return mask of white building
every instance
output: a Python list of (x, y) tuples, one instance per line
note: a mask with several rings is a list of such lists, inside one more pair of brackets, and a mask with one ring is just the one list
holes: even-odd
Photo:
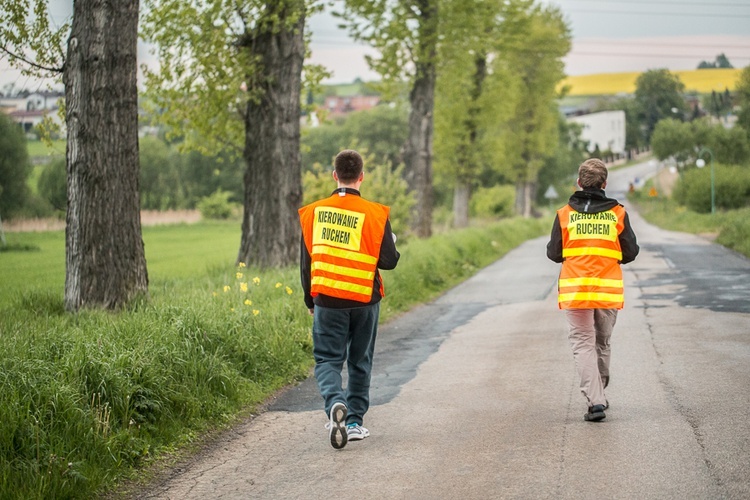
[(625, 153), (626, 126), (625, 119), (625, 112), (621, 110), (615, 111), (606, 111), (577, 116), (568, 117), (568, 122), (574, 122), (582, 125), (581, 139), (587, 142), (587, 148), (589, 152), (593, 152), (598, 145), (600, 151), (604, 152), (608, 150), (615, 154), (621, 154)]

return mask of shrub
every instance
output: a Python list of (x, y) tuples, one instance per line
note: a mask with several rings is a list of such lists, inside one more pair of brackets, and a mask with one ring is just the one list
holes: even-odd
[[(735, 209), (747, 206), (750, 195), (750, 167), (744, 166), (727, 166), (714, 164), (714, 175), (715, 207), (723, 209)], [(707, 167), (700, 169), (694, 168), (687, 171), (681, 176), (676, 185), (673, 195), (675, 200), (679, 203), (698, 213), (707, 213), (711, 211), (711, 168)]]
[(509, 217), (513, 215), (515, 196), (515, 187), (507, 185), (497, 185), (487, 188), (479, 187), (472, 196), (470, 209), (472, 216), (493, 218), (504, 217)]
[(232, 194), (228, 192), (218, 189), (212, 195), (202, 198), (198, 203), (198, 209), (204, 219), (216, 219), (221, 220), (230, 218), (238, 208), (236, 204), (230, 202), (229, 199)]

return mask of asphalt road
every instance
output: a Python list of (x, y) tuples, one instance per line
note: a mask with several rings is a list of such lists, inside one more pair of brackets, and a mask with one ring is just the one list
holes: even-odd
[[(599, 423), (583, 422), (586, 404), (579, 392), (563, 314), (556, 307), (555, 282), (559, 267), (545, 258), (546, 238), (531, 240), (435, 301), (381, 326), (376, 352), (371, 408), (364, 421), (372, 436), (336, 452), (328, 442), (322, 403), (312, 379), (286, 391), (262, 414), (227, 433), (193, 459), (169, 472), (139, 498), (180, 499), (315, 499), (322, 498), (389, 499), (571, 498), (674, 499), (750, 498), (750, 260), (699, 237), (660, 230), (644, 222), (631, 208), (631, 220), (642, 250), (636, 262), (625, 266), (626, 304), (615, 326), (607, 419)], [(653, 175), (657, 166), (647, 164), (612, 172), (607, 193), (623, 200), (628, 181)]]

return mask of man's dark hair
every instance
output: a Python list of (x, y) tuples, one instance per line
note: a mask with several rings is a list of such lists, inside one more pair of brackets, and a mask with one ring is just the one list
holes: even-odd
[(353, 150), (342, 150), (336, 157), (334, 161), (334, 168), (339, 180), (344, 183), (352, 183), (358, 179), (363, 170), (363, 160), (360, 154)]

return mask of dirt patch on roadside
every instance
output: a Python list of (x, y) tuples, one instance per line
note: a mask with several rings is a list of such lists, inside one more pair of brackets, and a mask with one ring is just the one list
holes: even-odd
[[(196, 210), (173, 210), (163, 211), (145, 210), (141, 212), (141, 222), (142, 226), (149, 226), (184, 223), (195, 223), (201, 220), (200, 212)], [(8, 221), (3, 221), (3, 229), (7, 232), (32, 232), (55, 231), (65, 229), (65, 221), (57, 218), (42, 218), (40, 219), (16, 219)]]

